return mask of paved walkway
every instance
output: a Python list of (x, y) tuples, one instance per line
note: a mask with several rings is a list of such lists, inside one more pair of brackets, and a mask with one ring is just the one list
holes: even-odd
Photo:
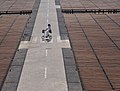
[[(69, 41), (67, 40), (62, 41), (60, 38), (58, 24), (56, 10), (56, 8), (54, 0), (41, 0), (41, 1), (37, 16), (33, 31), (31, 39), (32, 40), (28, 42), (28, 41), (21, 42), (20, 49), (24, 48), (28, 48), (28, 50), (23, 68), (23, 69), (20, 80), (19, 82), (17, 91), (68, 91), (67, 85), (65, 72), (63, 59), (62, 50), (60, 50), (64, 47), (65, 48), (70, 47), (69, 45)], [(46, 28), (48, 23), (50, 23), (52, 26), (53, 33), (53, 37), (52, 41), (48, 43), (41, 40), (41, 36), (42, 36), (41, 30)]]

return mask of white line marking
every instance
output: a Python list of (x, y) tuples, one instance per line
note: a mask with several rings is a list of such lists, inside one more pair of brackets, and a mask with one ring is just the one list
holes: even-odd
[(45, 67), (45, 78), (47, 78), (47, 67)]
[(46, 57), (48, 53), (48, 52), (47, 48), (46, 51)]
[(56, 8), (61, 8), (60, 5), (56, 5)]
[(49, 0), (48, 0), (48, 4), (47, 11), (47, 25), (49, 21)]
[(60, 36), (57, 36), (57, 42), (61, 42)]
[(37, 37), (35, 37), (34, 39), (33, 37), (33, 42), (37, 42)]

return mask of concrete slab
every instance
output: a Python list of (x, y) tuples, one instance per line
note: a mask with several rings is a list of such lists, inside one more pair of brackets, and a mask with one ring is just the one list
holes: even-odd
[(68, 86), (68, 90), (71, 91), (83, 91), (82, 88), (80, 79), (77, 71), (76, 68), (75, 60), (71, 49), (69, 48), (64, 48), (62, 49), (63, 53), (64, 60), (66, 73)]
[(4, 83), (4, 88), (3, 86), (2, 91), (16, 91), (17, 83), (13, 83), (12, 82), (8, 83)]
[[(64, 41), (58, 42), (58, 38), (60, 37), (59, 32), (57, 16), (56, 11), (55, 1), (53, 0), (41, 0), (41, 1), (37, 16), (33, 30), (32, 37), (35, 38), (36, 38), (33, 46), (31, 41), (35, 40), (33, 39), (31, 38), (30, 42), (25, 42), (29, 45), (28, 46), (32, 45), (31, 46), (32, 47), (28, 47), (28, 51), (26, 57), (23, 69), (19, 83), (17, 90), (18, 91), (68, 91), (67, 85), (65, 72), (63, 59), (62, 50), (63, 44), (65, 48), (66, 46), (67, 48), (69, 42)], [(52, 42), (42, 42), (41, 38), (42, 34), (41, 30), (45, 29), (46, 28), (48, 23), (50, 23), (52, 26), (52, 31), (53, 31), (52, 35), (53, 37)], [(22, 45), (22, 48), (24, 48), (24, 45)]]

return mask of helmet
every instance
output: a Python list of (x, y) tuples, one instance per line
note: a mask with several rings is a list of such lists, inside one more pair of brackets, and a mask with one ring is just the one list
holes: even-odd
[(51, 26), (49, 23), (48, 26)]

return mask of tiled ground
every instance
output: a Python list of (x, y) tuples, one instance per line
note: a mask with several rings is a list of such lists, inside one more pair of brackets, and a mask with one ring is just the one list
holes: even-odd
[(120, 89), (120, 45), (120, 17), (119, 19), (120, 15), (105, 15), (87, 14), (64, 14), (64, 15), (66, 26), (68, 30), (72, 48), (75, 55), (76, 60), (80, 78), (82, 79), (83, 89), (89, 91), (110, 91), (114, 89), (116, 90), (114, 91), (119, 91)]
[(120, 9), (120, 0), (60, 0), (62, 8), (63, 9), (67, 9), (65, 8), (69, 9), (67, 8), (72, 9)]
[[(10, 66), (10, 64), (13, 59), (14, 55), (16, 52), (21, 39), (21, 37), (26, 26), (29, 16), (30, 15), (14, 15), (10, 14), (12, 15), (1, 15), (0, 18), (0, 90), (1, 88), (1, 87), (7, 74), (8, 70)], [(0, 0), (0, 11), (15, 11), (28, 10), (32, 10), (33, 8), (33, 6), (35, 2), (35, 0)]]
[(13, 11), (26, 10), (32, 10), (35, 0), (0, 0), (0, 11)]
[(0, 87), (2, 83), (3, 82), (9, 67), (12, 60), (14, 56), (14, 54), (17, 50), (18, 45), (20, 41), (23, 31), (29, 16), (27, 15), (22, 16), (16, 15), (12, 15), (12, 16), (7, 15), (5, 16), (0, 16), (0, 84), (1, 82)]

